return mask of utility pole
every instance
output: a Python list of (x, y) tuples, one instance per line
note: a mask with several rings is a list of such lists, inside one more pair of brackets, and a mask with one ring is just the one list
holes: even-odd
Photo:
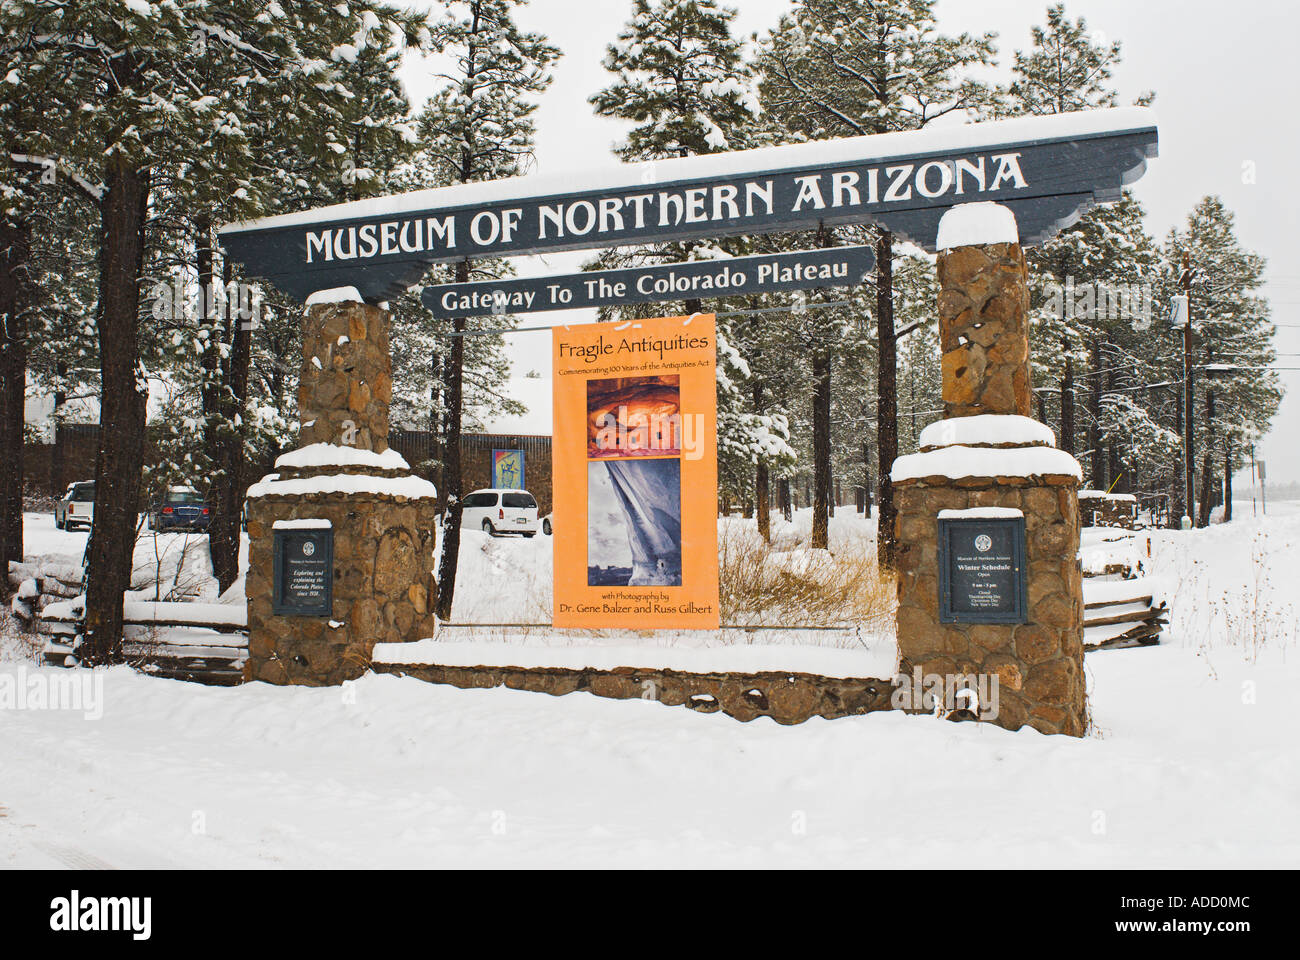
[(1258, 517), (1258, 509), (1256, 497), (1257, 477), (1254, 444), (1252, 443), (1250, 447), (1251, 470), (1252, 476), (1252, 517)]
[(1191, 517), (1196, 505), (1195, 495), (1194, 414), (1194, 389), (1191, 350), (1192, 327), (1191, 323), (1190, 302), (1192, 275), (1189, 251), (1185, 250), (1183, 256), (1183, 269), (1180, 281), (1182, 290), (1183, 334), (1184, 412), (1184, 516)]

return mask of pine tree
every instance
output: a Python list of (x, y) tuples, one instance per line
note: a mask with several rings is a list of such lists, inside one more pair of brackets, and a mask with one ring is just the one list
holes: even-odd
[[(430, 20), (434, 46), (441, 51), (438, 76), (444, 85), (426, 104), (419, 118), (418, 140), (422, 155), (418, 164), (440, 183), (450, 184), (499, 179), (522, 174), (533, 159), (535, 99), (552, 81), (547, 69), (560, 54), (541, 34), (524, 31), (514, 22), (513, 13), (523, 0), (440, 0), (441, 16)], [(459, 552), (462, 484), (460, 444), (464, 403), (465, 343), (466, 318), (455, 318), (443, 370), (444, 419), (441, 493), (445, 507), (436, 614), (442, 621), (451, 617)], [(467, 260), (454, 265), (455, 282), (468, 282), (474, 265)]]
[(635, 125), (615, 152), (624, 161), (644, 161), (706, 154), (742, 148), (758, 108), (740, 41), (731, 34), (736, 11), (710, 0), (634, 0), (632, 16), (601, 63), (618, 79), (589, 99), (598, 115), (632, 121)]
[[(1057, 382), (1057, 441), (1066, 452), (1084, 451), (1091, 486), (1138, 491), (1139, 477), (1154, 478), (1131, 451), (1131, 436), (1121, 425), (1133, 426), (1144, 399), (1139, 384), (1156, 380), (1144, 366), (1133, 317), (1114, 317), (1106, 309), (1076, 311), (1060, 294), (1078, 288), (1092, 292), (1142, 286), (1148, 291), (1154, 281), (1155, 247), (1145, 229), (1143, 208), (1127, 192), (1121, 203), (1099, 207), (1085, 215), (1078, 224), (1027, 254), (1033, 287), (1039, 291), (1031, 348), (1041, 414), (1047, 414), (1046, 382)], [(1070, 20), (1062, 3), (1047, 8), (1046, 25), (1031, 28), (1031, 50), (1015, 52), (1012, 82), (999, 110), (1009, 115), (1048, 115), (1117, 106), (1119, 93), (1111, 86), (1112, 69), (1122, 61), (1122, 43), (1106, 41), (1088, 27), (1086, 19)], [(1084, 389), (1087, 403), (1080, 412), (1076, 402), (1078, 388)], [(1081, 421), (1086, 432), (1082, 445), (1076, 434)], [(1150, 103), (1154, 94), (1140, 96), (1137, 103)], [(1058, 293), (1055, 300), (1045, 292), (1049, 289)]]
[[(1231, 475), (1242, 463), (1251, 436), (1266, 433), (1283, 394), (1277, 374), (1268, 368), (1277, 360), (1272, 341), (1275, 334), (1268, 301), (1260, 295), (1266, 259), (1244, 248), (1235, 234), (1235, 216), (1218, 197), (1207, 196), (1194, 207), (1183, 229), (1171, 231), (1164, 246), (1165, 274), (1171, 285), (1181, 273), (1184, 255), (1191, 266), (1190, 314), (1193, 328), (1191, 393), (1197, 422), (1192, 433), (1193, 462), (1199, 459), (1200, 486), (1196, 525), (1208, 525), (1214, 503), (1221, 499), (1227, 507), (1226, 489)], [(1217, 494), (1215, 480), (1222, 469), (1223, 483)], [(1190, 516), (1195, 504), (1186, 507)]]
[(1089, 30), (1084, 17), (1072, 22), (1066, 15), (1064, 2), (1047, 8), (1047, 25), (1031, 27), (1033, 47), (1028, 53), (1016, 50), (1013, 65), (1014, 80), (1007, 91), (1012, 114), (1048, 115), (1117, 106), (1117, 92), (1109, 85), (1113, 68), (1121, 62), (1121, 43), (1117, 41), (1108, 43)]
[[(932, 0), (800, 0), (764, 40), (760, 60), (762, 101), (775, 126), (792, 139), (817, 139), (918, 129), (940, 117), (990, 107), (995, 100), (993, 89), (969, 76), (970, 68), (992, 63), (994, 35), (952, 37), (939, 33)], [(889, 474), (897, 453), (897, 352), (893, 287), (894, 243), (890, 231), (876, 231), (876, 324), (878, 343), (876, 434), (878, 455), (879, 559), (884, 566), (893, 564), (895, 511)], [(814, 523), (824, 523), (828, 477), (819, 475)], [(819, 361), (818, 377), (830, 377), (826, 361)], [(830, 422), (827, 414), (819, 413), (813, 424)], [(827, 440), (815, 438), (815, 446), (827, 446)], [(829, 355), (830, 339), (819, 350)], [(830, 391), (818, 391), (825, 403)]]
[[(30, 138), (46, 156), (56, 157), (97, 210), (100, 221), (97, 322), (99, 340), (101, 441), (96, 466), (96, 521), (88, 549), (86, 631), (81, 653), (90, 662), (113, 660), (121, 648), (123, 595), (128, 585), (140, 494), (147, 387), (140, 346), (141, 295), (151, 203), (175, 172), (170, 187), (181, 194), (187, 185), (219, 181), (229, 189), (234, 213), (260, 211), (276, 179), (250, 175), (253, 91), (276, 89), (310, 101), (320, 93), (345, 98), (332, 60), (313, 55), (310, 42), (298, 42), (322, 33), (315, 15), (352, 19), (354, 30), (378, 20), (370, 3), (331, 8), (294, 4), (269, 6), (248, 0), (217, 5), (198, 0), (149, 5), (56, 4), (17, 0), (0, 8), (0, 66), (10, 83), (44, 91), (41, 123), (9, 128), (7, 140)], [(184, 160), (203, 159), (202, 179), (184, 177)]]
[[(647, 181), (655, 177), (655, 161), (750, 148), (766, 141), (751, 70), (745, 61), (743, 43), (732, 34), (736, 11), (713, 0), (635, 0), (630, 18), (606, 52), (603, 65), (616, 79), (590, 99), (597, 115), (629, 121), (635, 125), (614, 151), (623, 161), (643, 163)], [(790, 457), (784, 416), (769, 411), (763, 379), (752, 339), (753, 324), (718, 319), (719, 340), (731, 349), (720, 352), (718, 368), (719, 466), (720, 499), (754, 504), (760, 534), (769, 537), (770, 470)], [(746, 238), (729, 238), (711, 242), (677, 242), (604, 251), (590, 266), (599, 269), (722, 258), (751, 252)], [(604, 309), (601, 318), (627, 318), (665, 312), (661, 303)], [(687, 298), (681, 312), (691, 315), (704, 309), (700, 298)]]

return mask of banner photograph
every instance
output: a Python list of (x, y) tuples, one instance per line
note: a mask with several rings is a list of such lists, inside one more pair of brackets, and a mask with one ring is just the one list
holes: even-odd
[(717, 563), (715, 327), (712, 314), (648, 320), (615, 326), (604, 324), (554, 329), (554, 625), (563, 628), (715, 629), (719, 623)]

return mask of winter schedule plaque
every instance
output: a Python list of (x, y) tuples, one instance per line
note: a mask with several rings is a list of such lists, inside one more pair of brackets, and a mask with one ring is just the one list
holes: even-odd
[(946, 623), (1020, 624), (1027, 621), (1025, 553), (1025, 521), (1022, 517), (940, 518), (938, 522), (940, 621)]
[(273, 613), (278, 616), (330, 616), (332, 612), (333, 548), (333, 530), (327, 521), (279, 521), (274, 527), (273, 564), (274, 573), (273, 594)]

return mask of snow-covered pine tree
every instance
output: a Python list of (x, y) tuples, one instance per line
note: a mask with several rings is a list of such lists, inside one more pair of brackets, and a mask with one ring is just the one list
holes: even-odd
[[(0, 147), (5, 152), (0, 167), (0, 461), (6, 473), (0, 495), (0, 570), (6, 570), (9, 560), (23, 560), (23, 518), (25, 398), (30, 350), (41, 305), (35, 275), (38, 269), (33, 260), (33, 242), (41, 233), (37, 220), (57, 208), (61, 200), (59, 177), (68, 171), (51, 148), (46, 129), (57, 129), (67, 118), (56, 114), (57, 101), (51, 102), (47, 94), (60, 80), (48, 72), (27, 79), (12, 67), (3, 76), (5, 95), (0, 100)], [(0, 587), (0, 597), (9, 596), (8, 579)], [(7, 51), (11, 39), (0, 40), (0, 51)], [(2, 61), (12, 63), (17, 59), (9, 51)], [(94, 185), (81, 185), (94, 195)], [(65, 178), (64, 185), (78, 186)]]
[(1027, 52), (1017, 50), (1014, 55), (1013, 80), (1007, 91), (1007, 112), (1013, 115), (1048, 115), (1117, 106), (1117, 93), (1110, 84), (1113, 68), (1121, 62), (1121, 42), (1108, 42), (1098, 33), (1090, 31), (1084, 18), (1073, 21), (1066, 15), (1064, 2), (1048, 7), (1046, 24), (1031, 27), (1032, 48)]
[[(179, 0), (166, 4), (69, 4), (16, 0), (0, 8), (0, 70), (12, 86), (30, 85), (45, 92), (41, 122), (24, 132), (67, 171), (70, 181), (81, 185), (100, 218), (97, 322), (100, 348), (100, 448), (96, 466), (96, 522), (88, 550), (86, 631), (81, 653), (88, 662), (111, 661), (121, 649), (123, 595), (129, 582), (140, 489), (147, 387), (140, 351), (141, 286), (151, 199), (181, 158), (204, 157), (208, 174), (246, 183), (230, 195), (255, 213), (273, 180), (246, 175), (255, 144), (250, 137), (248, 91), (291, 79), (300, 96), (314, 90), (346, 97), (331, 61), (304, 54), (297, 40), (310, 29), (301, 14), (309, 5), (265, 5), (249, 0), (214, 5), (203, 0)], [(377, 8), (365, 1), (329, 9), (331, 16), (365, 21)]]
[(1241, 465), (1251, 437), (1265, 434), (1284, 394), (1277, 374), (1270, 369), (1277, 359), (1269, 302), (1259, 294), (1267, 264), (1263, 257), (1243, 247), (1235, 232), (1235, 217), (1218, 196), (1206, 196), (1192, 210), (1184, 227), (1170, 232), (1164, 246), (1165, 274), (1170, 283), (1181, 274), (1184, 254), (1189, 257), (1192, 274), (1190, 313), (1194, 335), (1192, 347), (1193, 390), (1196, 429), (1192, 431), (1194, 459), (1199, 461), (1199, 505), (1195, 514), (1198, 527), (1208, 525), (1213, 505), (1228, 502), (1226, 495), (1232, 473)]
[[(743, 42), (732, 33), (736, 10), (711, 0), (634, 0), (629, 20), (607, 49), (602, 64), (615, 80), (589, 99), (597, 115), (629, 121), (633, 126), (613, 151), (624, 161), (644, 164), (646, 182), (654, 182), (656, 161), (750, 148), (766, 141), (751, 70), (745, 60)], [(773, 464), (766, 452), (782, 460), (789, 455), (784, 418), (768, 412), (762, 375), (748, 336), (754, 326), (747, 322), (729, 323), (725, 316), (718, 321), (720, 340), (731, 348), (720, 352), (718, 369), (719, 471), (722, 498), (754, 502), (760, 534), (769, 536), (769, 477)], [(744, 237), (709, 242), (678, 242), (610, 250), (595, 259), (589, 266), (605, 269), (649, 263), (670, 263), (731, 256), (750, 251)], [(606, 318), (664, 313), (661, 304), (602, 310)], [(698, 313), (704, 306), (699, 298), (687, 298), (681, 308), (684, 313)]]
[[(434, 45), (441, 52), (434, 72), (443, 85), (422, 109), (417, 127), (421, 161), (438, 183), (453, 184), (512, 177), (525, 171), (533, 159), (535, 98), (551, 84), (548, 67), (560, 54), (541, 34), (520, 29), (513, 16), (523, 0), (439, 0), (429, 21)], [(465, 340), (466, 318), (455, 318), (443, 370), (444, 411), (441, 496), (445, 505), (443, 539), (438, 575), (439, 589), (436, 613), (442, 621), (451, 617), (459, 550), (462, 484), (460, 446), (464, 400)], [(469, 281), (473, 264), (464, 260), (453, 267), (455, 282)]]
[[(992, 34), (948, 36), (938, 30), (933, 0), (799, 0), (764, 40), (760, 57), (762, 102), (774, 125), (790, 139), (816, 139), (918, 129), (941, 116), (990, 108), (997, 99), (992, 89), (969, 73), (974, 68), (991, 64), (995, 52)], [(897, 453), (897, 366), (892, 272), (894, 256), (893, 234), (877, 230), (876, 323), (878, 342), (876, 433), (878, 456), (879, 560), (892, 566), (894, 555), (893, 523), (895, 511), (889, 474)], [(826, 506), (823, 499), (814, 511), (815, 522)]]
[(1087, 469), (1090, 485), (1106, 490), (1118, 481), (1117, 491), (1140, 493), (1156, 476), (1143, 470), (1118, 470), (1119, 461), (1140, 462), (1124, 452), (1131, 441), (1127, 434), (1105, 427), (1102, 410), (1114, 390), (1130, 391), (1133, 402), (1160, 401), (1164, 395), (1143, 393), (1143, 385), (1164, 382), (1166, 353), (1151, 342), (1162, 334), (1154, 328), (1155, 289), (1158, 284), (1158, 251), (1145, 226), (1145, 209), (1127, 192), (1119, 202), (1094, 209), (1075, 226), (1028, 252), (1032, 297), (1031, 362), (1044, 412), (1052, 398), (1057, 416), (1059, 445), (1070, 453), (1078, 452)]
[[(1032, 285), (1038, 292), (1031, 349), (1041, 411), (1046, 412), (1047, 383), (1056, 383), (1058, 442), (1066, 452), (1086, 451), (1090, 485), (1106, 490), (1118, 482), (1120, 490), (1140, 492), (1140, 478), (1155, 479), (1138, 466), (1141, 458), (1126, 452), (1130, 437), (1113, 429), (1122, 420), (1132, 421), (1133, 405), (1142, 403), (1141, 382), (1155, 382), (1142, 367), (1142, 351), (1135, 352), (1135, 318), (1110, 316), (1108, 310), (1079, 312), (1054, 293), (1079, 287), (1094, 292), (1153, 283), (1154, 244), (1144, 227), (1144, 210), (1127, 194), (1122, 204), (1101, 206), (1085, 215), (1078, 224), (1039, 247), (1027, 251)], [(1012, 81), (998, 110), (1005, 115), (1047, 115), (1117, 106), (1118, 94), (1111, 84), (1112, 71), (1122, 60), (1122, 43), (1106, 40), (1081, 17), (1072, 21), (1060, 2), (1046, 9), (1046, 24), (1031, 27), (1031, 48), (1015, 52)], [(1104, 412), (1109, 396), (1128, 414), (1118, 420)], [(1081, 412), (1076, 401), (1078, 389), (1086, 390), (1087, 403)], [(1120, 387), (1137, 392), (1130, 395), (1105, 393)], [(1136, 102), (1149, 104), (1155, 96), (1146, 92)], [(1082, 446), (1077, 435), (1081, 421), (1086, 435)]]
[(711, 0), (634, 0), (632, 15), (614, 43), (609, 44), (602, 65), (617, 79), (589, 99), (598, 115), (631, 121), (634, 125), (614, 152), (627, 163), (714, 153), (745, 148), (750, 142), (758, 106), (743, 53), (743, 43), (731, 33), (736, 11)]
[[(167, 198), (191, 213), (195, 275), (201, 291), (224, 289), (234, 273), (215, 251), (213, 228), (240, 213), (235, 207), (249, 179), (265, 169), (271, 187), (260, 194), (259, 213), (269, 213), (358, 198), (383, 191), (388, 175), (414, 150), (408, 103), (395, 73), (404, 51), (421, 36), (420, 18), (383, 11), (384, 20), (371, 7), (356, 7), (345, 17), (332, 7), (307, 5), (294, 10), (291, 28), (286, 29), (303, 57), (333, 64), (334, 80), (323, 90), (292, 75), (275, 77), (266, 85), (247, 86), (246, 124), (259, 149), (249, 152), (247, 170), (234, 171), (240, 179), (232, 182), (227, 171), (207, 169), (206, 157), (185, 158)], [(201, 444), (188, 447), (194, 454), (189, 476), (201, 478), (213, 515), (207, 531), (214, 571), (223, 592), (238, 576), (239, 518), (244, 492), (246, 448), (258, 439), (246, 411), (254, 324), (206, 296), (199, 301), (204, 307), (197, 317), (197, 338), (181, 340), (197, 347), (198, 399), (201, 406)], [(207, 65), (206, 86), (231, 84), (240, 89), (241, 64), (219, 58)]]

